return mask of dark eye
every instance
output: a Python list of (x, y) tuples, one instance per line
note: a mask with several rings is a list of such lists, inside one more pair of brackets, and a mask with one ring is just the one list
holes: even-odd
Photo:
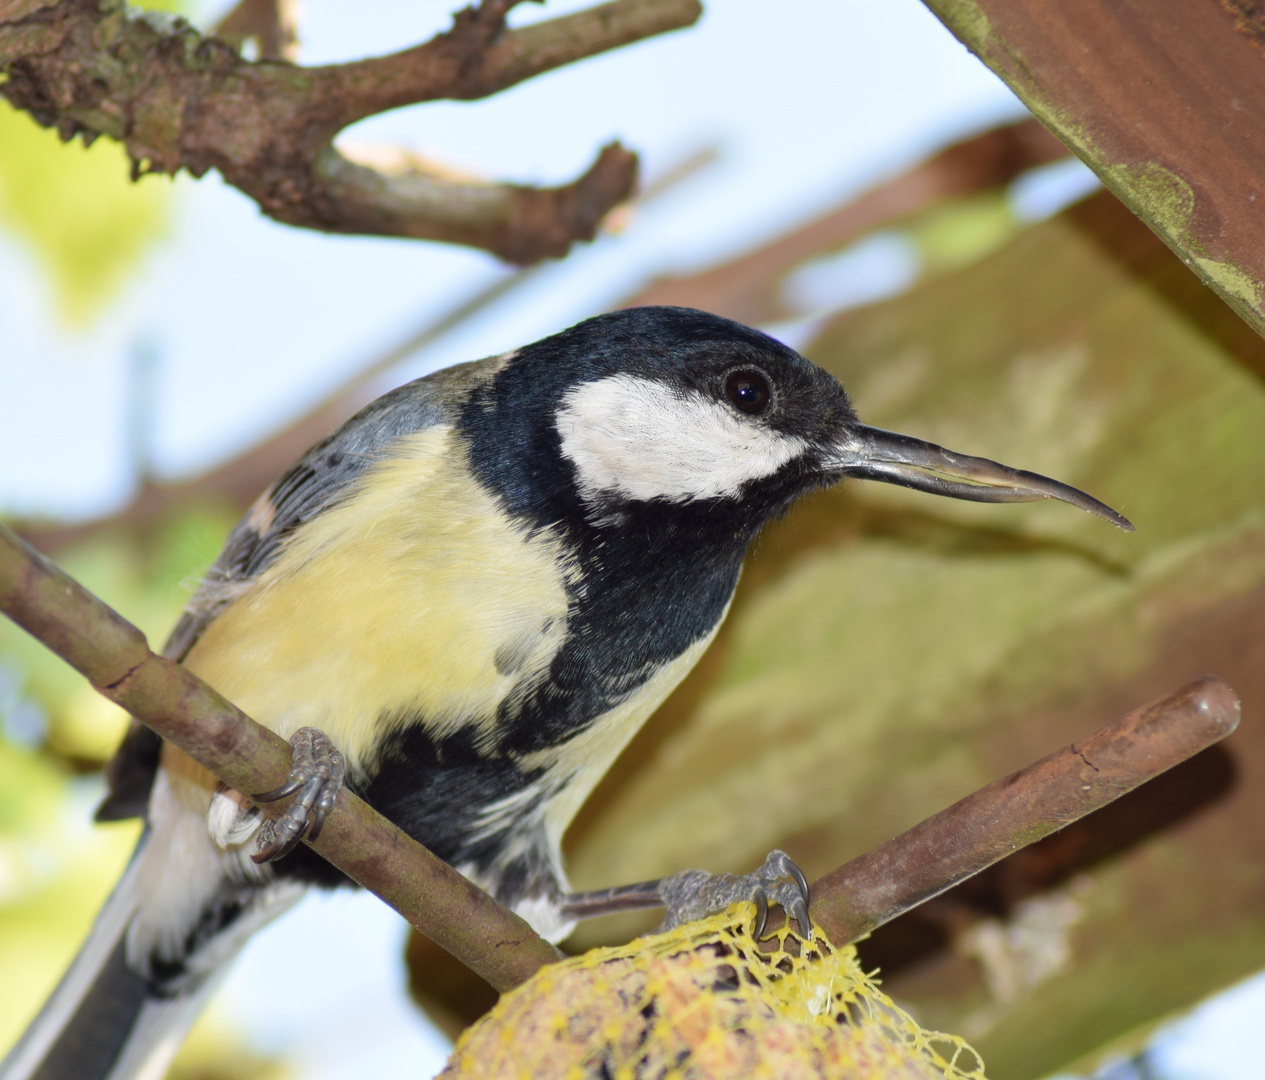
[(739, 370), (731, 373), (727, 376), (725, 384), (725, 394), (729, 401), (739, 410), (748, 414), (758, 414), (765, 409), (770, 399), (770, 392), (767, 380), (758, 372), (747, 370)]

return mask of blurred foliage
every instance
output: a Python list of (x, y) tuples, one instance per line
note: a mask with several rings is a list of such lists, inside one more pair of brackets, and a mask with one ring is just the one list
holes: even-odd
[(172, 197), (171, 182), (162, 178), (150, 178), (134, 184), (129, 177), (129, 163), (121, 145), (101, 138), (87, 148), (76, 140), (63, 144), (54, 130), (42, 128), (31, 117), (0, 102), (0, 228), (28, 246), (45, 272), (58, 310), (70, 324), (83, 326), (114, 300), (143, 255), (168, 230)]
[[(75, 138), (64, 144), (55, 130), (44, 128), (0, 98), (0, 228), (30, 249), (47, 276), (57, 310), (72, 325), (83, 326), (107, 307), (139, 265), (144, 254), (168, 232), (172, 205), (172, 183), (163, 177), (132, 182), (128, 158), (121, 145), (103, 137), (87, 148)], [(185, 6), (175, 0), (146, 0), (133, 6), (175, 12)]]
[(74, 140), (63, 144), (55, 130), (41, 128), (31, 117), (0, 100), (0, 228), (28, 246), (46, 273), (58, 310), (71, 325), (84, 325), (112, 302), (143, 255), (168, 230), (172, 193), (170, 182), (158, 177), (132, 183), (129, 162), (121, 145), (101, 138), (89, 148)]
[(935, 205), (905, 221), (901, 228), (916, 246), (921, 257), (923, 273), (927, 275), (956, 269), (976, 261), (1010, 240), (1022, 228), (1013, 213), (1006, 191), (998, 189), (979, 193), (942, 205)]

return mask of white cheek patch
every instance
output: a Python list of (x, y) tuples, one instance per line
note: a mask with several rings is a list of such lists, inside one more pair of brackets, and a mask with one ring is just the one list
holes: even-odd
[(808, 447), (804, 440), (774, 431), (699, 392), (676, 392), (660, 381), (619, 374), (577, 386), (566, 394), (556, 420), (563, 455), (575, 465), (582, 496), (589, 502), (605, 494), (643, 501), (658, 499), (679, 502), (738, 495), (744, 483), (770, 476)]

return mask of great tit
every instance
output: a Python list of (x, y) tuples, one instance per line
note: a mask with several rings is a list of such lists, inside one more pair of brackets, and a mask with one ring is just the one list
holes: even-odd
[[(559, 844), (577, 810), (638, 729), (708, 648), (730, 604), (745, 553), (762, 526), (808, 493), (853, 476), (979, 502), (1061, 499), (1131, 529), (1107, 506), (1056, 481), (863, 425), (837, 380), (780, 342), (734, 322), (692, 309), (650, 307), (605, 314), (519, 350), (429, 375), (380, 397), (306, 455), (238, 523), (165, 648), (253, 717), (312, 753), (309, 729), (318, 729), (342, 755), (346, 783), (387, 817), (556, 941), (567, 935), (575, 915), (602, 909), (602, 897), (569, 895)], [(146, 815), (140, 845), (80, 955), (0, 1073), (1, 1080), (159, 1076), (223, 969), (253, 931), (293, 904), (309, 884), (335, 884), (345, 879), (303, 844), (271, 863), (254, 861), (260, 818), (251, 801), (138, 725), (109, 769), (112, 789), (99, 817)], [(268, 855), (291, 847), (268, 835)]]

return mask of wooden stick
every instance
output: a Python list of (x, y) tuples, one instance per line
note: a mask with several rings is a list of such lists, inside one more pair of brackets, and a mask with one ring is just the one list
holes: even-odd
[(1188, 683), (1166, 697), (1138, 709), (1093, 734), (979, 790), (895, 838), (831, 872), (811, 886), (813, 917), (835, 941), (853, 941), (1011, 854), (1102, 807), (1230, 734), (1238, 726), (1240, 707), (1234, 691), (1220, 678), (1205, 676)]

